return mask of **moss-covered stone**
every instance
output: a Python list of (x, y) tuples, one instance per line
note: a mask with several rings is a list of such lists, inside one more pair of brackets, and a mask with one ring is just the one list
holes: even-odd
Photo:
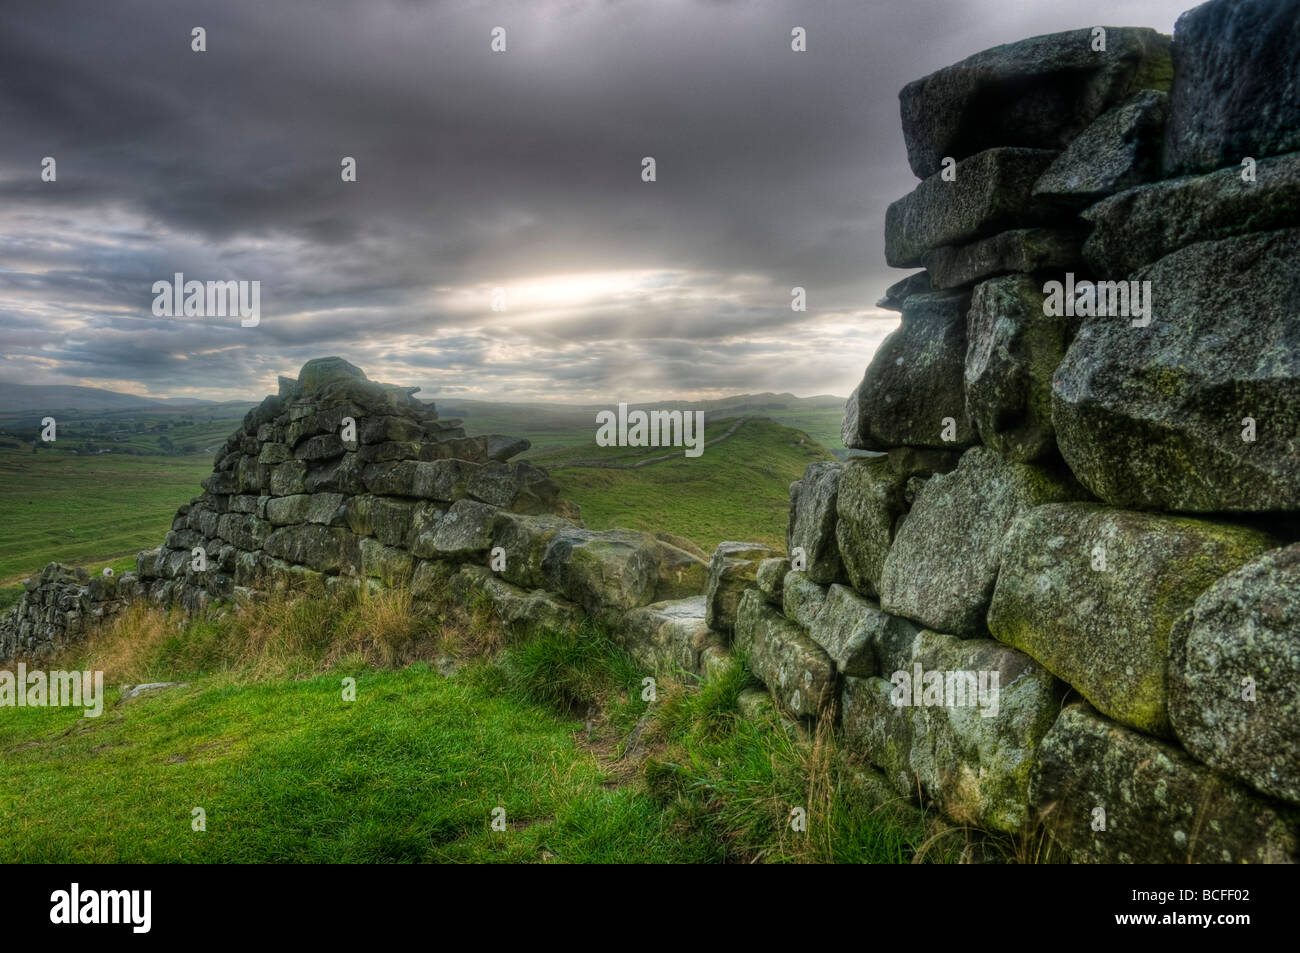
[(822, 649), (808, 637), (803, 628), (787, 619), (765, 601), (758, 589), (747, 589), (740, 599), (735, 626), (735, 649), (746, 656), (750, 671), (763, 682), (786, 709), (797, 717), (816, 717), (834, 697), (837, 687), (834, 664)]
[(1002, 558), (1003, 539), (1017, 516), (1044, 503), (1078, 498), (1080, 490), (1065, 477), (1038, 466), (1010, 462), (984, 447), (967, 450), (954, 472), (936, 475), (925, 482), (911, 510), (898, 529), (882, 570), (881, 603), (883, 610), (916, 620), (925, 626), (963, 636), (986, 634), (985, 618)]
[(1173, 624), (1217, 578), (1275, 545), (1273, 539), (1259, 530), (1189, 518), (1127, 511), (1089, 504), (1065, 504), (1034, 507), (1019, 518), (1007, 538), (989, 616), (992, 635), (1028, 654), (1074, 688), (1105, 715), (1121, 723), (1161, 737), (1170, 737), (1167, 673)]
[(1178, 738), (1193, 756), (1273, 797), (1300, 804), (1300, 543), (1269, 551), (1225, 575), (1198, 597), (1192, 607), (1175, 623), (1170, 671), (1170, 716)]
[(1149, 283), (1153, 305), (1149, 324), (1135, 327), (1129, 319), (1106, 317), (1086, 318), (1054, 376), (1052, 418), (1059, 447), (1072, 472), (1099, 498), (1115, 505), (1197, 512), (1253, 512), (1300, 509), (1300, 336), (1295, 303), (1300, 299), (1300, 228), (1190, 245), (1133, 276)]
[[(916, 636), (907, 663), (898, 676), (846, 678), (841, 703), (845, 743), (882, 769), (899, 795), (915, 795), (918, 789), (955, 821), (1013, 833), (1023, 830), (1033, 818), (1030, 788), (1039, 745), (1058, 714), (1062, 686), (1029, 657), (988, 639), (965, 640), (924, 630)], [(914, 697), (910, 689), (917, 664), (924, 684), (924, 673), (940, 673), (943, 689), (935, 696)], [(895, 688), (907, 684), (906, 696)]]
[(1260, 796), (1197, 763), (1180, 750), (1110, 722), (1084, 704), (1067, 706), (1042, 742), (1032, 790), (1033, 800), (1048, 832), (1080, 863), (1295, 863), (1299, 844), (1296, 812)]
[(976, 443), (977, 433), (966, 411), (963, 378), (966, 349), (966, 318), (970, 300), (968, 292), (935, 292), (911, 295), (903, 305), (902, 324), (881, 343), (857, 388), (847, 401), (842, 427), (842, 440), (846, 447), (870, 450), (887, 450), (901, 446), (953, 449)]

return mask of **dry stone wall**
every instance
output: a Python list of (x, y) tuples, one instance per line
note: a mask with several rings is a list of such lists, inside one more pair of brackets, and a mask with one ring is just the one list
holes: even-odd
[[(986, 828), (1013, 831), (1036, 819), (1080, 861), (1294, 861), (1300, 788), (1300, 578), (1295, 573), (1300, 499), (1300, 149), (1293, 115), (1300, 100), (1300, 4), (1290, 0), (1214, 0), (1183, 15), (1171, 40), (1147, 30), (1107, 28), (1061, 33), (987, 51), (911, 84), (901, 92), (904, 138), (920, 185), (887, 215), (886, 250), (891, 264), (926, 266), (888, 290), (880, 305), (902, 312), (901, 328), (883, 343), (844, 415), (845, 445), (884, 454), (839, 465), (837, 496), (794, 490), (798, 523), (823, 532), (805, 548), (828, 604), (843, 584), (869, 602), (875, 671), (841, 672), (840, 714), (846, 740), (905, 793), (919, 789), (952, 816)], [(940, 697), (899, 705), (899, 683), (919, 665), (922, 671), (996, 674), (1001, 693), (995, 717)], [(790, 619), (830, 658), (833, 649), (804, 596)], [(744, 600), (736, 632), (770, 631), (769, 610)], [(828, 581), (827, 520), (833, 518), (841, 576)], [(833, 479), (822, 470), (809, 476), (817, 487)]]
[(1294, 861), (1300, 848), (1300, 196), (1300, 62), (1300, 1), (1214, 0), (1183, 15), (1172, 40), (1148, 29), (1078, 30), (996, 47), (908, 85), (900, 95), (904, 140), (919, 186), (888, 209), (887, 260), (924, 269), (888, 288), (880, 305), (902, 313), (845, 409), (843, 442), (868, 453), (844, 463), (814, 463), (792, 488), (786, 553), (750, 542), (724, 542), (710, 557), (676, 536), (586, 529), (542, 469), (512, 460), (528, 443), (506, 437), (470, 438), (405, 388), (376, 384), (341, 358), (314, 360), (251, 413), (218, 455), (202, 494), (179, 511), (166, 541), (117, 581), (49, 568), (0, 624), (0, 657), (53, 651), (134, 598), (201, 611), (214, 602), (357, 585), (408, 585), (418, 601), (446, 588), (463, 600), (487, 598), (507, 625), (524, 629), (596, 619), (649, 671), (707, 675), (741, 658), (792, 719), (836, 718), (844, 745), (905, 797), (919, 797), (965, 825), (1014, 834), (1040, 824), (1077, 861)]

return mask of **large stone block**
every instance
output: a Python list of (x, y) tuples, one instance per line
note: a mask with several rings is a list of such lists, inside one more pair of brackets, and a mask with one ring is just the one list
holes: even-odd
[(345, 451), (345, 447), (337, 434), (322, 434), (305, 439), (295, 447), (294, 454), (295, 458), (310, 462), (332, 459), (342, 455)]
[(1002, 558), (1004, 537), (1017, 517), (1035, 506), (1078, 498), (1079, 490), (1067, 478), (1037, 466), (1010, 462), (982, 446), (966, 451), (954, 472), (934, 476), (924, 484), (908, 516), (897, 530), (882, 571), (881, 606), (887, 612), (911, 618), (930, 628), (963, 636), (986, 634), (985, 618)]
[(894, 283), (887, 288), (884, 295), (876, 301), (876, 306), (883, 309), (901, 312), (903, 305), (907, 298), (914, 294), (926, 293), (934, 290), (928, 272), (922, 270)]
[(660, 555), (656, 540), (647, 534), (624, 530), (593, 531), (570, 528), (558, 531), (547, 547), (541, 567), (547, 588), (558, 591), (596, 615), (612, 610), (625, 610), (648, 604), (652, 601), (657, 582)]
[(1300, 229), (1195, 244), (1168, 256), (1133, 277), (1150, 283), (1152, 310), (1147, 326), (1133, 327), (1130, 320), (1107, 317), (1086, 318), (1053, 378), (1053, 416), (1059, 449), (1075, 474), (1097, 497), (1116, 505), (1188, 511), (1250, 512), (1300, 509), (1300, 321), (1296, 309), (1300, 294)]
[(744, 593), (737, 608), (734, 647), (746, 656), (750, 671), (763, 682), (788, 711), (797, 717), (815, 717), (835, 697), (836, 677), (834, 665), (829, 657), (802, 629), (768, 604), (757, 589), (748, 589)]
[(734, 628), (737, 609), (742, 592), (755, 583), (759, 563), (778, 554), (764, 544), (732, 541), (726, 541), (719, 544), (711, 557), (706, 590), (706, 622), (715, 631), (730, 633)]
[(539, 590), (528, 591), (503, 580), (484, 566), (469, 565), (464, 567), (450, 579), (451, 591), (463, 602), (470, 593), (480, 592), (486, 596), (498, 617), (507, 627), (518, 632), (552, 632), (571, 627), (583, 617), (580, 607), (554, 594)]
[(784, 591), (784, 578), (790, 570), (790, 561), (783, 557), (772, 557), (761, 561), (756, 572), (755, 583), (768, 601), (774, 605), (781, 606), (783, 601)]
[(1084, 704), (1068, 706), (1042, 741), (1032, 794), (1046, 829), (1080, 863), (1294, 863), (1297, 858), (1297, 819), (1293, 811), (1259, 796), (1194, 761), (1178, 749), (1107, 721)]
[(269, 534), (262, 547), (266, 555), (319, 572), (357, 571), (360, 559), (357, 537), (344, 528), (322, 526), (318, 524), (303, 524), (278, 528)]
[(923, 266), (930, 253), (944, 246), (960, 245), (1013, 228), (1044, 224), (1053, 218), (1051, 206), (1032, 195), (1033, 185), (1059, 153), (1042, 149), (993, 148), (956, 163), (954, 180), (945, 180), (940, 172), (925, 179), (913, 192), (886, 208), (885, 249), (887, 264), (899, 268)]
[(882, 342), (864, 376), (847, 403), (842, 426), (842, 441), (847, 448), (885, 450), (899, 446), (919, 446), (949, 449), (977, 442), (977, 433), (966, 412), (963, 379), (966, 350), (966, 319), (971, 296), (962, 292), (937, 292), (909, 296), (904, 305), (901, 325)]
[(357, 437), (360, 444), (371, 445), (393, 442), (420, 442), (424, 435), (423, 427), (419, 422), (406, 417), (387, 415), (371, 415), (357, 421)]
[(499, 574), (510, 583), (527, 588), (535, 588), (544, 585), (542, 565), (547, 547), (559, 531), (575, 528), (568, 521), (556, 516), (501, 513), (498, 518), (493, 544), (504, 549), (505, 567)]
[(1175, 74), (1165, 146), (1165, 165), (1169, 172), (1202, 171), (1240, 163), (1244, 156), (1260, 157), (1300, 149), (1300, 25), (1300, 4), (1293, 0), (1211, 0), (1183, 13), (1176, 23), (1173, 47)]
[(304, 493), (281, 497), (274, 497), (268, 500), (266, 512), (268, 521), (275, 527), (307, 522), (307, 514), (311, 506), (312, 495)]
[(336, 458), (325, 462), (318, 462), (310, 467), (302, 482), (306, 491), (312, 493), (342, 493), (350, 495), (364, 492), (365, 488), (362, 476), (362, 465), (357, 453), (347, 452)]
[(1240, 168), (1231, 168), (1204, 175), (1187, 176), (1129, 189), (1095, 204), (1081, 214), (1094, 226), (1083, 248), (1084, 257), (1097, 274), (1121, 279), (1175, 251), (1193, 243), (1300, 225), (1300, 152), (1262, 160), (1257, 164), (1254, 182), (1243, 181)]
[(447, 511), (443, 505), (431, 502), (416, 503), (411, 512), (410, 524), (405, 542), (406, 548), (415, 556), (427, 559), (439, 556), (435, 543), (438, 526)]
[(842, 572), (835, 536), (836, 503), (841, 464), (827, 461), (818, 461), (808, 465), (801, 479), (790, 485), (790, 508), (787, 529), (787, 549), (793, 559), (797, 556), (796, 549), (802, 549), (805, 569), (811, 581), (825, 584), (837, 580)]
[(789, 571), (782, 585), (783, 595), (781, 610), (786, 617), (804, 627), (809, 627), (820, 612), (827, 595), (827, 587), (812, 581), (806, 572), (798, 571)]
[(1072, 319), (1045, 317), (1043, 307), (1044, 297), (1040, 280), (1024, 275), (1010, 275), (986, 281), (975, 287), (967, 322), (967, 348), (964, 374), (966, 407), (983, 443), (1012, 461), (1031, 462), (1051, 454), (1055, 448), (1055, 432), (1052, 422), (1052, 375), (1063, 358), (1076, 326)]
[(297, 394), (304, 396), (320, 393), (329, 385), (341, 381), (349, 382), (369, 380), (360, 368), (337, 356), (331, 356), (308, 360), (300, 370), (297, 380)]
[(411, 578), (414, 564), (412, 556), (402, 549), (385, 545), (374, 537), (366, 537), (359, 540), (360, 567), (362, 575), (380, 580), (387, 586), (398, 586), (404, 584)]
[(1300, 805), (1300, 543), (1269, 551), (1225, 575), (1198, 597), (1191, 609), (1175, 623), (1169, 678), (1171, 719), (1176, 736), (1193, 756), (1271, 796)]
[(1172, 75), (1169, 38), (1150, 29), (1106, 27), (1106, 51), (1094, 50), (1092, 30), (1088, 28), (1030, 38), (984, 51), (906, 85), (899, 95), (909, 162), (917, 177), (925, 178), (939, 171), (943, 157), (963, 158), (997, 145), (1062, 149), (1104, 111), (1144, 88), (1167, 89)]
[(877, 605), (860, 596), (848, 587), (837, 584), (830, 586), (818, 613), (808, 626), (808, 634), (813, 641), (823, 648), (835, 664), (837, 671), (846, 676), (865, 677), (879, 674), (900, 655), (907, 652), (919, 629), (910, 621), (882, 612)]
[(272, 528), (269, 523), (250, 514), (226, 513), (218, 519), (217, 536), (245, 550), (256, 550), (261, 548)]
[(416, 509), (420, 505), (411, 501), (370, 495), (361, 495), (347, 498), (344, 508), (346, 523), (353, 532), (360, 536), (373, 536), (386, 545), (403, 547), (407, 545)]
[(1145, 90), (1129, 101), (1106, 112), (1081, 133), (1049, 167), (1035, 185), (1033, 194), (1057, 200), (1072, 207), (1083, 206), (1115, 193), (1160, 177), (1164, 126), (1168, 108), (1168, 95), (1162, 91)]
[(1010, 230), (970, 244), (936, 249), (927, 258), (927, 271), (936, 289), (951, 289), (970, 285), (985, 278), (1008, 273), (1070, 270), (1082, 263), (1082, 234), (1072, 229), (1031, 228)]
[(846, 678), (841, 703), (845, 743), (882, 769), (900, 796), (916, 795), (918, 789), (954, 820), (980, 827), (1013, 833), (1023, 831), (1034, 818), (1031, 787), (1039, 746), (1058, 715), (1062, 688), (1048, 672), (1030, 658), (990, 639), (964, 640), (926, 630), (915, 637), (907, 665), (883, 678)]
[(489, 505), (468, 499), (461, 499), (454, 503), (436, 523), (432, 541), (433, 557), (452, 560), (470, 560), (486, 557), (491, 546), (496, 524), (500, 511)]
[(546, 471), (525, 461), (514, 463), (490, 462), (474, 470), (470, 476), (466, 486), (467, 493), (474, 498), (509, 511), (534, 514), (552, 512), (559, 495), (559, 486), (547, 475)]
[(956, 466), (960, 456), (959, 452), (902, 448), (881, 456), (851, 460), (843, 466), (837, 500), (836, 536), (844, 569), (855, 589), (867, 596), (877, 596), (885, 560), (899, 520), (908, 510), (907, 484), (913, 478), (927, 478), (935, 472), (949, 472)]
[(988, 621), (993, 636), (1029, 654), (1074, 688), (1102, 713), (1121, 723), (1158, 736), (1170, 736), (1167, 675), (1174, 622), (1220, 576), (1270, 548), (1274, 541), (1261, 531), (1196, 519), (1136, 512), (1078, 503), (1036, 507), (1021, 516), (1007, 537)]
[(694, 674), (701, 672), (701, 652), (720, 637), (704, 623), (705, 601), (702, 594), (685, 599), (664, 601), (627, 611), (614, 629), (615, 638), (636, 661), (651, 671), (683, 671)]
[(307, 492), (304, 480), (307, 468), (302, 461), (292, 460), (275, 466), (271, 470), (268, 488), (272, 496), (286, 496)]
[(447, 503), (453, 502), (465, 496), (470, 479), (479, 468), (480, 464), (454, 459), (427, 462), (419, 461), (402, 461), (394, 463), (378, 463), (367, 465), (361, 473), (367, 490), (375, 494), (421, 498)]

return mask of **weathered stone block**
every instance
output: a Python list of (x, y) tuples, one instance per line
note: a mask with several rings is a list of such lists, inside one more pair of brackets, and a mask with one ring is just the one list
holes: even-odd
[(881, 582), (881, 606), (885, 611), (911, 618), (930, 628), (963, 636), (983, 635), (986, 631), (985, 619), (1002, 557), (1004, 537), (1017, 516), (1038, 505), (1078, 498), (1079, 490), (1068, 479), (1036, 466), (1009, 462), (984, 447), (968, 449), (953, 472), (934, 476), (924, 484), (907, 518), (901, 523), (885, 561)]
[(1174, 625), (1169, 680), (1171, 722), (1177, 737), (1193, 756), (1271, 796), (1300, 805), (1300, 543), (1271, 550), (1230, 572), (1205, 591)]
[(1165, 144), (1165, 166), (1169, 172), (1202, 171), (1240, 163), (1244, 156), (1260, 157), (1300, 149), (1300, 62), (1295, 54), (1300, 45), (1300, 8), (1294, 0), (1214, 0), (1187, 11), (1177, 21), (1174, 38), (1175, 77)]
[(836, 536), (842, 562), (847, 576), (857, 591), (873, 597), (878, 594), (885, 560), (898, 522), (911, 505), (906, 489), (910, 480), (920, 477), (927, 478), (935, 472), (949, 472), (956, 467), (960, 454), (956, 452), (902, 448), (881, 456), (847, 461), (842, 470), (837, 501)]
[(1082, 235), (1076, 231), (1068, 229), (1029, 228), (1007, 231), (967, 245), (938, 248), (926, 260), (935, 289), (953, 289), (968, 286), (983, 279), (1003, 274), (1069, 270), (1082, 264)]
[(1150, 283), (1152, 306), (1149, 323), (1135, 328), (1129, 320), (1101, 316), (1086, 319), (1053, 377), (1053, 418), (1058, 446), (1073, 472), (1097, 497), (1116, 505), (1198, 512), (1300, 510), (1300, 326), (1295, 307), (1300, 295), (1300, 228), (1196, 244), (1168, 256), (1133, 277)]
[[(1107, 721), (1084, 704), (1068, 706), (1042, 741), (1032, 796), (1051, 835), (1081, 863), (1295, 863), (1298, 844), (1296, 814), (1199, 765), (1178, 749)], [(1104, 810), (1105, 830), (1093, 830), (1100, 817), (1096, 809)]]
[(627, 530), (592, 531), (573, 528), (559, 531), (547, 547), (543, 560), (543, 576), (549, 589), (556, 590), (581, 605), (593, 615), (609, 610), (625, 610), (651, 603), (657, 581), (660, 556), (656, 541), (646, 534)]
[(1031, 787), (1038, 749), (1060, 710), (1061, 687), (1049, 673), (1030, 658), (989, 639), (965, 640), (924, 630), (915, 638), (910, 664), (885, 678), (846, 678), (841, 703), (845, 743), (882, 769), (899, 795), (914, 795), (918, 789), (955, 821), (1012, 833), (1023, 831), (1034, 817)]
[(1273, 539), (1258, 530), (1182, 517), (1133, 512), (1079, 503), (1036, 507), (1023, 514), (1006, 539), (988, 624), (995, 637), (1029, 654), (1073, 687), (1104, 714), (1121, 723), (1158, 736), (1170, 736), (1167, 673), (1173, 624), (1218, 577), (1272, 547)]
[(797, 550), (802, 550), (805, 570), (812, 581), (827, 584), (841, 577), (842, 570), (835, 535), (836, 505), (841, 466), (838, 462), (818, 461), (808, 465), (801, 479), (790, 485), (790, 510), (786, 537), (788, 550), (793, 560), (798, 555)]
[(925, 265), (928, 254), (945, 246), (962, 245), (1007, 229), (1044, 224), (1053, 218), (1049, 204), (1032, 196), (1033, 185), (1058, 154), (1054, 151), (1018, 148), (992, 148), (957, 163), (954, 181), (945, 181), (941, 173), (929, 176), (909, 195), (891, 204), (886, 211), (885, 236), (886, 261), (893, 267), (916, 267)]
[(899, 446), (920, 446), (950, 449), (975, 443), (978, 435), (966, 412), (963, 379), (966, 350), (966, 319), (971, 296), (962, 292), (938, 292), (910, 296), (904, 305), (901, 326), (882, 342), (863, 378), (847, 402), (841, 436), (846, 447), (882, 451)]
[(1172, 75), (1170, 39), (1151, 29), (1106, 27), (1107, 50), (1095, 52), (1091, 28), (1034, 37), (983, 51), (907, 85), (899, 94), (904, 134), (911, 168), (922, 179), (939, 172), (944, 156), (960, 159), (997, 145), (1062, 149), (1107, 109), (1124, 101), (1140, 88), (1167, 89)]
[(1048, 168), (1034, 186), (1034, 194), (1076, 207), (1089, 204), (1114, 193), (1159, 178), (1161, 173), (1161, 151), (1168, 108), (1168, 95), (1162, 91), (1145, 90), (1127, 102), (1106, 112), (1084, 130)]
[(1253, 182), (1243, 181), (1240, 168), (1231, 168), (1208, 174), (1183, 177), (1129, 189), (1093, 205), (1081, 214), (1094, 226), (1083, 248), (1084, 257), (1097, 274), (1122, 279), (1174, 252), (1193, 243), (1300, 225), (1300, 152), (1258, 161)]
[(734, 647), (747, 657), (750, 671), (763, 682), (788, 711), (797, 717), (815, 717), (834, 697), (837, 685), (834, 664), (822, 649), (808, 637), (800, 626), (788, 620), (767, 603), (757, 589), (748, 589), (742, 596), (737, 610)]
[(764, 544), (730, 541), (719, 543), (711, 558), (706, 593), (706, 622), (716, 631), (730, 633), (735, 625), (736, 611), (742, 592), (754, 583), (759, 563), (778, 554)]
[(1052, 375), (1064, 356), (1077, 325), (1073, 319), (1044, 317), (1042, 283), (1028, 276), (1016, 275), (992, 279), (976, 286), (967, 320), (967, 348), (964, 377), (967, 412), (977, 427), (982, 442), (1010, 460), (1027, 463), (1045, 457), (1055, 451), (1055, 432), (1052, 422)]

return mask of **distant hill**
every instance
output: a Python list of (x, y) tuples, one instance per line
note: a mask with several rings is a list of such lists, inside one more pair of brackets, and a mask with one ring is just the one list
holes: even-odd
[(0, 382), (0, 414), (65, 411), (70, 410), (97, 412), (130, 409), (173, 409), (185, 407), (213, 406), (217, 402), (193, 398), (158, 398), (127, 394), (91, 387), (56, 385), (30, 385), (6, 382)]
[[(616, 403), (601, 404), (519, 403), (433, 398), (440, 417), (463, 419), (469, 434), (503, 433), (529, 437), (536, 449), (590, 443), (594, 440), (596, 411), (616, 408)], [(841, 454), (840, 425), (846, 401), (840, 397), (825, 395), (801, 398), (790, 394), (763, 393), (754, 395), (741, 395), (709, 400), (630, 403), (628, 409), (703, 410), (707, 421), (744, 416), (761, 416), (806, 432), (832, 451)]]

